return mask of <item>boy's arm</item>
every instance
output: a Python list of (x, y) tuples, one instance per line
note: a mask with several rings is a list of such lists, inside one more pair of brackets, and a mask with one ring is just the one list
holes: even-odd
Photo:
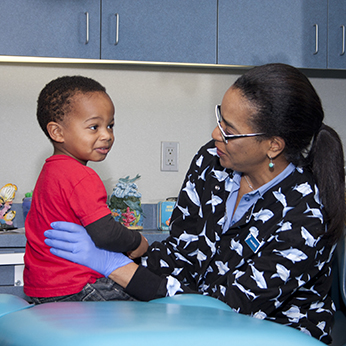
[(147, 268), (138, 265), (134, 263), (127, 257), (120, 253), (111, 252), (97, 248), (86, 231), (81, 225), (65, 222), (55, 222), (50, 225), (54, 228), (46, 231), (44, 234), (46, 236), (45, 243), (52, 248), (49, 250), (55, 255), (68, 260), (88, 267), (100, 273), (116, 282), (126, 289), (127, 293), (140, 300), (151, 300), (157, 298), (174, 295), (178, 293), (197, 293), (180, 283), (177, 279), (170, 276), (159, 276), (153, 273)]
[(132, 251), (138, 248), (143, 241), (141, 235), (138, 231), (134, 231), (130, 230), (118, 222), (115, 221), (113, 217), (109, 214), (86, 226), (85, 227), (89, 235), (97, 247), (103, 249), (110, 251), (119, 252), (127, 252)]
[(142, 234), (141, 237), (141, 242), (139, 246), (133, 251), (127, 252), (127, 254), (130, 259), (135, 259), (140, 257), (147, 252), (149, 245), (147, 240)]

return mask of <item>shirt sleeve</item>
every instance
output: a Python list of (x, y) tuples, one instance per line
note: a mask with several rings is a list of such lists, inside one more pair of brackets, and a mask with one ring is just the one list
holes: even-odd
[(137, 248), (140, 243), (141, 239), (140, 233), (128, 229), (113, 219), (111, 212), (107, 204), (107, 194), (103, 183), (99, 177), (94, 171), (87, 167), (80, 171), (77, 179), (71, 180), (70, 195), (66, 198), (75, 214), (85, 228), (97, 247), (110, 251), (121, 252), (131, 251)]
[(126, 252), (135, 250), (140, 244), (141, 240), (141, 236), (139, 232), (134, 230), (130, 230), (118, 222), (115, 221), (113, 217), (110, 214), (90, 224), (85, 227), (88, 233), (97, 247), (103, 249), (110, 251), (119, 252)]
[[(205, 229), (205, 225), (206, 221), (203, 217), (203, 206), (208, 205), (211, 209), (214, 202), (206, 191), (212, 191), (209, 185), (211, 181), (218, 183), (221, 187), (217, 193), (223, 194), (224, 190), (223, 186), (224, 182), (217, 179), (207, 178), (215, 173), (215, 166), (218, 162), (213, 140), (201, 148), (194, 158), (187, 173), (178, 197), (177, 203), (172, 214), (170, 235), (165, 241), (153, 243), (149, 248), (147, 257), (142, 258), (142, 264), (158, 275), (170, 275), (194, 291), (198, 291), (198, 283), (203, 271), (201, 268), (201, 261), (205, 267), (213, 255), (212, 250), (207, 253), (203, 253), (199, 250), (209, 248), (206, 244)], [(221, 233), (221, 225), (216, 225), (208, 239), (211, 243), (217, 241), (216, 227)], [(221, 204), (216, 207), (215, 214), (220, 215), (221, 219), (224, 215), (224, 209)], [(216, 170), (221, 176), (229, 174)]]
[(149, 269), (142, 266), (139, 266), (131, 280), (127, 286), (125, 290), (126, 292), (138, 300), (147, 301), (168, 296), (172, 296), (176, 294), (189, 293), (198, 293), (183, 285), (175, 278), (171, 276), (160, 276), (151, 272)]
[(71, 186), (66, 190), (70, 193), (66, 197), (71, 209), (84, 227), (109, 214), (112, 214), (107, 204), (107, 194), (103, 183), (97, 174), (92, 170), (87, 167), (78, 175), (77, 179), (72, 179), (68, 182)]
[[(198, 293), (193, 276), (197, 256), (192, 253), (198, 249), (198, 235), (200, 224), (200, 217), (198, 216), (200, 208), (198, 189), (203, 189), (203, 181), (199, 181), (198, 188), (196, 185), (197, 178), (201, 170), (198, 163), (203, 154), (203, 147), (195, 156), (187, 173), (171, 218), (171, 225), (170, 236), (165, 240), (161, 242), (155, 242), (148, 248), (148, 255), (142, 257), (142, 265), (140, 265), (126, 288), (126, 292), (137, 299), (147, 301), (158, 298), (184, 293)], [(185, 248), (188, 239), (193, 240), (187, 249)], [(186, 195), (193, 196), (192, 200)], [(183, 237), (185, 241), (180, 241)]]

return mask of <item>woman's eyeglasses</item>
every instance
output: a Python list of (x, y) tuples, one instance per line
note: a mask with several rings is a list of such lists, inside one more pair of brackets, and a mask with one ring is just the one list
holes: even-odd
[(221, 105), (216, 105), (215, 109), (215, 113), (218, 127), (219, 127), (223, 140), (227, 145), (229, 139), (234, 139), (238, 138), (251, 137), (257, 136), (264, 135), (264, 133), (259, 133), (243, 134), (231, 135), (227, 135), (224, 131), (221, 125), (222, 119), (221, 110), (220, 112)]

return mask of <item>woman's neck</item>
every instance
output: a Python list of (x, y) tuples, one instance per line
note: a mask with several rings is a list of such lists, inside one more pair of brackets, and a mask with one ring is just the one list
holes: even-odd
[(253, 171), (255, 172), (244, 172), (243, 175), (245, 179), (245, 181), (251, 190), (255, 190), (268, 183), (286, 169), (286, 168), (289, 164), (289, 162), (285, 159), (281, 159), (279, 160), (275, 160), (274, 168), (266, 167), (264, 169)]

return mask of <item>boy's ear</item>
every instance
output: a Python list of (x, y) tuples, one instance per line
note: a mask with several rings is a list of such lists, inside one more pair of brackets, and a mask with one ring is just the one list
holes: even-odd
[(49, 122), (47, 125), (47, 130), (51, 139), (56, 142), (60, 142), (60, 143), (64, 142), (63, 132), (60, 124), (55, 122)]

